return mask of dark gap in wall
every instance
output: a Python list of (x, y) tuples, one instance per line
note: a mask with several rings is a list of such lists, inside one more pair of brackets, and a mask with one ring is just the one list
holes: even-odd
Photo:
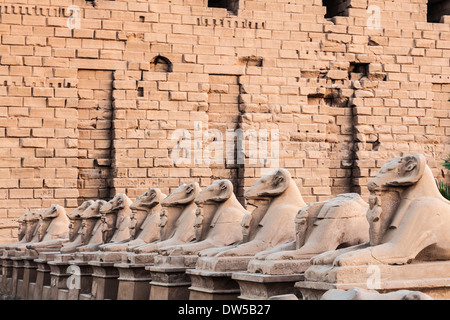
[(443, 23), (442, 19), (444, 15), (450, 15), (450, 0), (429, 0), (427, 4), (427, 22), (436, 23)]
[(138, 97), (144, 97), (144, 88), (142, 87), (138, 87), (137, 94)]
[(326, 7), (326, 13), (325, 18), (331, 18), (335, 16), (348, 16), (348, 9), (350, 6), (350, 0), (322, 0), (322, 5)]
[(208, 7), (213, 8), (224, 8), (233, 13), (233, 14), (237, 14), (238, 13), (239, 5), (239, 0), (208, 0)]

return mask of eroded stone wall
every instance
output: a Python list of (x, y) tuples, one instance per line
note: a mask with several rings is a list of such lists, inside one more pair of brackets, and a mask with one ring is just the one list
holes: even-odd
[(87, 197), (107, 198), (120, 191), (134, 199), (152, 185), (167, 192), (184, 182), (198, 181), (203, 188), (218, 178), (231, 178), (241, 199), (244, 188), (258, 179), (270, 164), (263, 161), (239, 163), (208, 164), (203, 161), (174, 165), (172, 153), (179, 141), (171, 138), (176, 130), (184, 129), (194, 137), (196, 123), (204, 129), (278, 130), (279, 134), (279, 166), (290, 170), (306, 202), (326, 199), (343, 192), (367, 193), (366, 183), (389, 158), (418, 151), (425, 155), (437, 178), (442, 178), (441, 158), (450, 153), (450, 18), (444, 15), (449, 1), (433, 2), (428, 15), (427, 0), (349, 1), (292, 0), (242, 0), (231, 3), (216, 1), (213, 8), (208, 7), (208, 0), (96, 1), (12, 0), (0, 2), (0, 239), (10, 240), (16, 234), (15, 218), (32, 208), (45, 208), (54, 202), (71, 210)]

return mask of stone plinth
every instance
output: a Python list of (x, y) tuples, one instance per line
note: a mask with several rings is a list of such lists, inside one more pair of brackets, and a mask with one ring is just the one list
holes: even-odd
[(260, 273), (266, 275), (284, 275), (297, 274), (304, 273), (310, 265), (310, 259), (294, 260), (275, 260), (263, 259), (265, 260), (252, 259), (249, 263), (247, 271), (250, 273)]
[(403, 290), (419, 291), (428, 295), (437, 300), (446, 300), (450, 299), (450, 261), (441, 261), (439, 262), (420, 262), (403, 265), (380, 265), (348, 266), (336, 267), (321, 265), (312, 265), (305, 273), (305, 281), (297, 282), (294, 286), (302, 293), (304, 300), (318, 300), (327, 290), (334, 289), (340, 289), (347, 290), (353, 287), (357, 287), (365, 289), (374, 289), (381, 293)]
[[(78, 300), (78, 289), (80, 276), (78, 271), (80, 267), (72, 267), (70, 263), (74, 258), (74, 253), (67, 253), (63, 254), (57, 254), (52, 261), (48, 261), (51, 269), (51, 277), (52, 297), (56, 296), (58, 300)], [(77, 290), (75, 297), (70, 298), (69, 295), (72, 290)]]
[(1, 291), (1, 286), (3, 277), (2, 270), (3, 260), (1, 256), (0, 257), (0, 293)]
[(91, 262), (87, 263), (92, 266), (92, 286), (91, 293), (92, 295), (91, 300), (117, 300), (118, 287), (119, 283), (118, 279), (119, 277), (119, 273), (117, 269), (112, 262), (89, 261)]
[(248, 265), (248, 271), (244, 272), (233, 273), (232, 278), (239, 283), (241, 292), (239, 299), (251, 300), (254, 299), (266, 299), (272, 296), (277, 295), (293, 294), (301, 296), (295, 287), (295, 283), (304, 279), (303, 273), (310, 265), (309, 260), (262, 260), (252, 259)]
[(59, 254), (55, 255), (54, 260), (54, 261), (62, 263), (69, 263), (69, 261), (73, 261), (75, 258), (74, 254), (72, 253), (68, 253), (70, 254)]
[(58, 255), (55, 259), (56, 261), (67, 262), (70, 266), (72, 274), (78, 276), (73, 278), (74, 283), (70, 287), (68, 291), (67, 298), (69, 300), (89, 300), (93, 299), (92, 293), (93, 273), (93, 268), (90, 264), (90, 262), (95, 260), (98, 252), (78, 252), (70, 254), (62, 254)]
[(89, 300), (90, 300), (92, 287), (92, 277), (93, 269), (91, 265), (87, 262), (82, 261), (78, 260), (71, 260), (67, 262), (70, 266), (72, 274), (76, 275), (71, 284), (68, 291), (68, 300), (79, 300), (82, 296)]
[(98, 251), (94, 252), (79, 252), (73, 253), (72, 260), (76, 261), (87, 262), (91, 261), (95, 261), (98, 253)]
[(189, 286), (191, 285), (190, 278), (186, 273), (187, 267), (170, 267), (148, 266), (145, 269), (150, 271), (151, 279), (150, 300), (189, 300)]
[(50, 283), (51, 285), (50, 278), (51, 280), (50, 271), (51, 273), (50, 267), (47, 260), (38, 258), (34, 260), (37, 265), (36, 276), (36, 281), (34, 286), (33, 295), (33, 300), (45, 300), (44, 297), (44, 287), (50, 288)]
[(190, 277), (185, 270), (192, 269), (195, 267), (198, 256), (194, 255), (176, 256), (168, 256), (156, 255), (154, 262), (154, 266), (149, 266), (145, 268), (150, 271), (152, 281), (150, 283), (151, 287), (150, 296), (150, 300), (189, 300), (189, 288), (191, 284)]
[(296, 294), (295, 283), (304, 279), (304, 274), (282, 275), (251, 274), (246, 272), (234, 272), (231, 278), (238, 282), (241, 294), (237, 298), (244, 300), (265, 300), (273, 296), (288, 294)]
[(149, 265), (153, 265), (154, 263), (155, 256), (157, 256), (157, 253), (137, 254), (131, 253), (127, 253), (127, 255), (122, 257), (122, 262), (134, 264), (140, 265), (139, 264)]
[(119, 272), (119, 276), (118, 280), (119, 282), (117, 300), (148, 300), (150, 295), (150, 283), (151, 279), (149, 271), (144, 268), (147, 267), (143, 264), (138, 265), (134, 264), (124, 263), (117, 263), (113, 266), (115, 266)]
[[(50, 251), (46, 252), (44, 251), (38, 254), (40, 255), (33, 260), (37, 264), (37, 268), (36, 281), (34, 286), (33, 295), (33, 300), (52, 300), (51, 289), (51, 270), (48, 262), (53, 260), (58, 253), (59, 252), (54, 252)], [(35, 254), (33, 254), (29, 257), (31, 257)]]
[(237, 282), (231, 278), (232, 272), (218, 272), (193, 269), (189, 269), (185, 271), (190, 277), (191, 285), (189, 288), (190, 291), (189, 300), (236, 300), (240, 293), (240, 289)]
[(0, 284), (0, 291), (4, 294), (6, 294), (11, 295), (12, 291), (12, 277), (13, 265), (13, 261), (11, 260), (12, 256), (7, 256), (10, 254), (7, 252), (5, 252), (3, 257), (2, 258), (2, 281)]
[(11, 295), (14, 297), (18, 298), (22, 298), (23, 292), (23, 285), (24, 265), (24, 261), (22, 257), (12, 257), (11, 259), (13, 264), (12, 268), (11, 287)]
[(127, 257), (128, 253), (129, 252), (101, 252), (97, 254), (96, 261), (107, 262), (112, 262), (117, 263), (123, 261), (123, 259)]
[(187, 271), (187, 274), (191, 277), (192, 285), (190, 288), (190, 300), (212, 300), (237, 299), (240, 293), (240, 288), (238, 283), (231, 278), (233, 272), (244, 272), (247, 268), (248, 263), (255, 257), (252, 256), (241, 256), (237, 257), (202, 257), (198, 258), (195, 269)]
[(23, 290), (22, 297), (25, 300), (31, 300), (33, 296), (34, 288), (36, 283), (37, 269), (37, 263), (33, 260), (36, 258), (32, 257), (25, 257), (23, 258), (24, 264), (23, 286)]

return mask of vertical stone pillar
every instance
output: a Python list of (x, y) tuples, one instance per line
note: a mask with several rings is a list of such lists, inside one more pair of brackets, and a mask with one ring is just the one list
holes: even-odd
[(32, 257), (24, 257), (24, 264), (23, 287), (23, 299), (26, 300), (31, 300), (33, 296), (34, 289), (36, 281), (37, 271), (37, 263), (33, 260), (36, 258)]

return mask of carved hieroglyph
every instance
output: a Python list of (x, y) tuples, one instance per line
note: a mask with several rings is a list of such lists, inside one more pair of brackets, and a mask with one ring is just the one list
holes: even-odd
[(352, 193), (348, 194), (342, 194), (329, 200), (313, 203), (299, 210), (295, 220), (296, 230), (296, 240), (287, 244), (283, 244), (257, 254), (253, 260), (249, 263), (247, 271), (251, 273), (278, 274), (291, 274), (304, 272), (309, 265), (310, 258), (321, 253), (343, 247), (347, 247), (367, 242), (369, 238), (369, 225), (366, 218), (366, 213), (369, 206), (358, 194)]

